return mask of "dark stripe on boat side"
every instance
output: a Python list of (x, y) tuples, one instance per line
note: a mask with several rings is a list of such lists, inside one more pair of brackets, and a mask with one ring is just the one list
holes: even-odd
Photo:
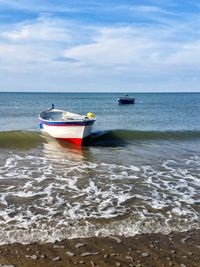
[(49, 122), (48, 120), (48, 122), (41, 120), (40, 119), (40, 123), (45, 124), (43, 125), (54, 126), (83, 126), (90, 125), (94, 124), (94, 121), (93, 120), (89, 121), (81, 122), (56, 122), (52, 121), (54, 122)]

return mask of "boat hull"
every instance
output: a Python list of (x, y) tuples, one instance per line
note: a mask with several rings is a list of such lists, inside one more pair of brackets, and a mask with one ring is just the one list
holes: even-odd
[(134, 104), (135, 102), (135, 98), (119, 98), (117, 99), (118, 103), (119, 104)]
[(42, 131), (48, 134), (57, 140), (69, 142), (77, 145), (81, 145), (83, 144), (83, 140), (87, 138), (91, 133), (93, 124), (94, 124), (94, 121), (81, 122), (65, 123), (55, 122), (51, 123), (47, 123), (41, 120), (40, 121), (40, 125), (41, 131)]

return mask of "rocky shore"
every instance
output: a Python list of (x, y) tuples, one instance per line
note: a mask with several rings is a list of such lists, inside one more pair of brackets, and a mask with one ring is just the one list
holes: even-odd
[(93, 237), (95, 238), (65, 240), (61, 242), (42, 244), (37, 243), (28, 245), (16, 244), (4, 245), (0, 246), (0, 267), (31, 267), (35, 266), (42, 267), (69, 267), (73, 266), (108, 267), (113, 266), (118, 267), (122, 266), (133, 267), (160, 267), (164, 266), (185, 267), (200, 267), (200, 229), (181, 233), (172, 233), (168, 235), (156, 234), (149, 234), (137, 235), (133, 237), (123, 237), (119, 236), (109, 237)]

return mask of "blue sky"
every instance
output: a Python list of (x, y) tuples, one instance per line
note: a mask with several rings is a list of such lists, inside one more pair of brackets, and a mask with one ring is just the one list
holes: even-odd
[(186, 91), (200, 92), (200, 1), (194, 0), (105, 0), (98, 1), (92, 0), (0, 0), (0, 91), (49, 91), (80, 92), (84, 91), (91, 92), (112, 92), (116, 91), (129, 92), (177, 92)]

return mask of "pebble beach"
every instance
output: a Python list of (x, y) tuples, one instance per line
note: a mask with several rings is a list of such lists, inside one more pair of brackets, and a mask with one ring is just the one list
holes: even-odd
[(172, 233), (168, 235), (156, 234), (143, 234), (132, 237), (113, 236), (107, 237), (99, 237), (65, 240), (60, 242), (41, 244), (36, 243), (27, 245), (17, 244), (4, 245), (0, 247), (0, 267), (30, 267), (34, 266), (43, 267), (57, 267), (88, 266), (92, 267), (96, 266), (103, 267), (115, 266), (138, 267), (160, 267), (164, 266), (185, 267), (200, 267), (200, 231), (197, 230), (180, 233)]

